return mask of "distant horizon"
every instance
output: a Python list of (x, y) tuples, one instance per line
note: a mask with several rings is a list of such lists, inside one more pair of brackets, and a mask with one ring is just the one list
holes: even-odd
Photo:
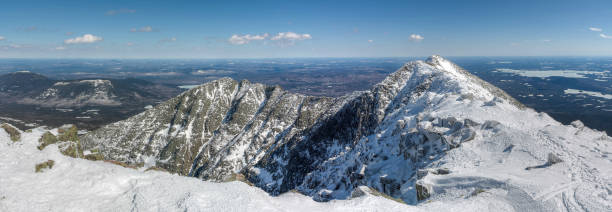
[(285, 59), (383, 59), (387, 58), (389, 59), (412, 58), (427, 58), (434, 55), (439, 55), (445, 58), (539, 58), (537, 57), (544, 58), (612, 58), (612, 55), (541, 55), (528, 55), (524, 56), (506, 55), (480, 56), (476, 55), (472, 56), (449, 56), (437, 54), (432, 55), (414, 56), (383, 56), (361, 57), (315, 57), (317, 56), (309, 57), (273, 57), (231, 58), (186, 58), (140, 58), (136, 57), (130, 58), (92, 58), (87, 57), (61, 58), (60, 57), (54, 58), (51, 57), (47, 58), (42, 57), (38, 58), (31, 58), (27, 57), (19, 58), (12, 58), (8, 57), (4, 58), (0, 58), (0, 60), (262, 60)]

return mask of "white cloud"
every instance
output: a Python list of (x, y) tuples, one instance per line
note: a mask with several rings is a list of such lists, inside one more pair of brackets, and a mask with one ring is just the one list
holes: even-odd
[(67, 48), (63, 46), (59, 46), (54, 49), (59, 50), (64, 50)]
[(153, 30), (154, 29), (150, 26), (143, 26), (145, 27), (137, 28), (133, 28), (129, 31), (134, 32), (152, 32)]
[(135, 43), (129, 42), (125, 45), (129, 46), (133, 46), (134, 44)]
[(418, 34), (411, 34), (410, 36), (410, 40), (418, 42), (424, 39), (424, 37)]
[(600, 28), (592, 27), (589, 27), (589, 30), (592, 31), (599, 32), (604, 31)]
[(600, 37), (607, 39), (612, 39), (612, 35), (607, 35), (602, 33), (601, 32)]
[(252, 41), (266, 40), (267, 39), (275, 41), (280, 45), (283, 46), (293, 45), (296, 41), (312, 39), (312, 36), (309, 34), (300, 34), (292, 32), (280, 32), (272, 37), (267, 33), (260, 35), (252, 35), (248, 34), (244, 35), (239, 35), (235, 34), (231, 36), (228, 40), (228, 42), (234, 45), (242, 45), (250, 43)]
[(291, 41), (302, 40), (312, 39), (312, 36), (309, 34), (300, 34), (292, 32), (280, 32), (275, 36), (270, 39), (273, 40), (287, 40)]
[(137, 10), (129, 9), (121, 9), (117, 10), (111, 10), (107, 11), (106, 15), (114, 15), (118, 14), (135, 13), (136, 11)]
[(64, 43), (67, 44), (76, 44), (89, 43), (93, 43), (98, 42), (103, 40), (103, 38), (90, 34), (86, 34), (80, 37), (77, 37), (65, 40)]
[(26, 46), (17, 44), (10, 44), (1, 46), (0, 45), (0, 49), (6, 50), (13, 49), (27, 48), (30, 46)]
[(252, 35), (248, 34), (244, 35), (237, 35), (235, 34), (231, 36), (228, 40), (231, 44), (236, 45), (242, 45), (247, 44), (251, 41), (256, 40), (263, 40), (267, 38), (269, 36), (268, 33), (266, 33), (262, 35)]
[(368, 40), (369, 43), (373, 43), (375, 41), (372, 40)]
[(30, 26), (28, 27), (24, 27), (19, 29), (26, 32), (31, 32), (35, 31), (40, 30), (38, 27), (34, 26)]
[(294, 45), (296, 41), (312, 39), (312, 36), (309, 34), (300, 34), (292, 32), (279, 32), (277, 35), (273, 36), (270, 40), (276, 41), (278, 45), (282, 46), (282, 47), (286, 46), (290, 46)]
[(0, 37), (0, 41), (5, 40), (5, 37), (1, 36)]
[(166, 43), (173, 42), (177, 41), (176, 37), (172, 37), (170, 38), (166, 38), (159, 41), (161, 43)]

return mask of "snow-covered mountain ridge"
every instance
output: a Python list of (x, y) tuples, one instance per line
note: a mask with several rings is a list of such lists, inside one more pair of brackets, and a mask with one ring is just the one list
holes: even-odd
[(136, 164), (154, 159), (157, 166), (178, 174), (221, 182), (238, 174), (245, 175), (249, 181), (273, 195), (281, 194), (294, 189), (317, 200), (346, 199), (362, 194), (360, 186), (367, 186), (410, 204), (461, 201), (466, 198), (482, 196), (490, 201), (515, 210), (530, 209), (611, 210), (611, 138), (603, 133), (586, 128), (578, 121), (566, 127), (546, 115), (527, 108), (498, 88), (472, 75), (442, 57), (432, 56), (428, 60), (410, 62), (369, 90), (338, 98), (313, 97), (289, 93), (279, 88), (226, 78), (202, 85), (127, 120), (108, 125), (81, 138), (85, 149), (101, 151), (105, 158)]

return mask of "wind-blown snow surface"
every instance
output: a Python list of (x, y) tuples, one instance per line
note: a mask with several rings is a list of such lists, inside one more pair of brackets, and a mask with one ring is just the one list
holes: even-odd
[[(218, 183), (204, 182), (196, 178), (173, 175), (165, 172), (136, 170), (100, 161), (91, 161), (63, 156), (54, 143), (41, 151), (36, 148), (39, 139), (46, 130), (38, 127), (30, 133), (23, 133), (21, 141), (17, 142), (11, 141), (7, 133), (0, 129), (0, 211), (28, 211), (151, 211), (407, 211), (419, 211), (419, 209), (381, 197), (370, 195), (357, 198), (347, 201), (338, 200), (325, 203), (315, 202), (309, 197), (296, 193), (289, 193), (273, 198), (260, 189), (241, 182)], [(35, 173), (34, 165), (48, 160), (55, 160), (54, 166), (39, 173)]]

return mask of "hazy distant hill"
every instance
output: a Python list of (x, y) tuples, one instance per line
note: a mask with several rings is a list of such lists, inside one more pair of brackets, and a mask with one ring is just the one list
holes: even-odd
[(107, 123), (125, 118), (130, 115), (143, 111), (145, 106), (159, 103), (179, 94), (184, 90), (175, 86), (160, 84), (134, 78), (122, 79), (93, 79), (71, 80), (54, 80), (39, 74), (26, 71), (20, 71), (0, 76), (0, 116), (31, 122), (53, 126), (65, 123), (75, 123), (91, 129)]

